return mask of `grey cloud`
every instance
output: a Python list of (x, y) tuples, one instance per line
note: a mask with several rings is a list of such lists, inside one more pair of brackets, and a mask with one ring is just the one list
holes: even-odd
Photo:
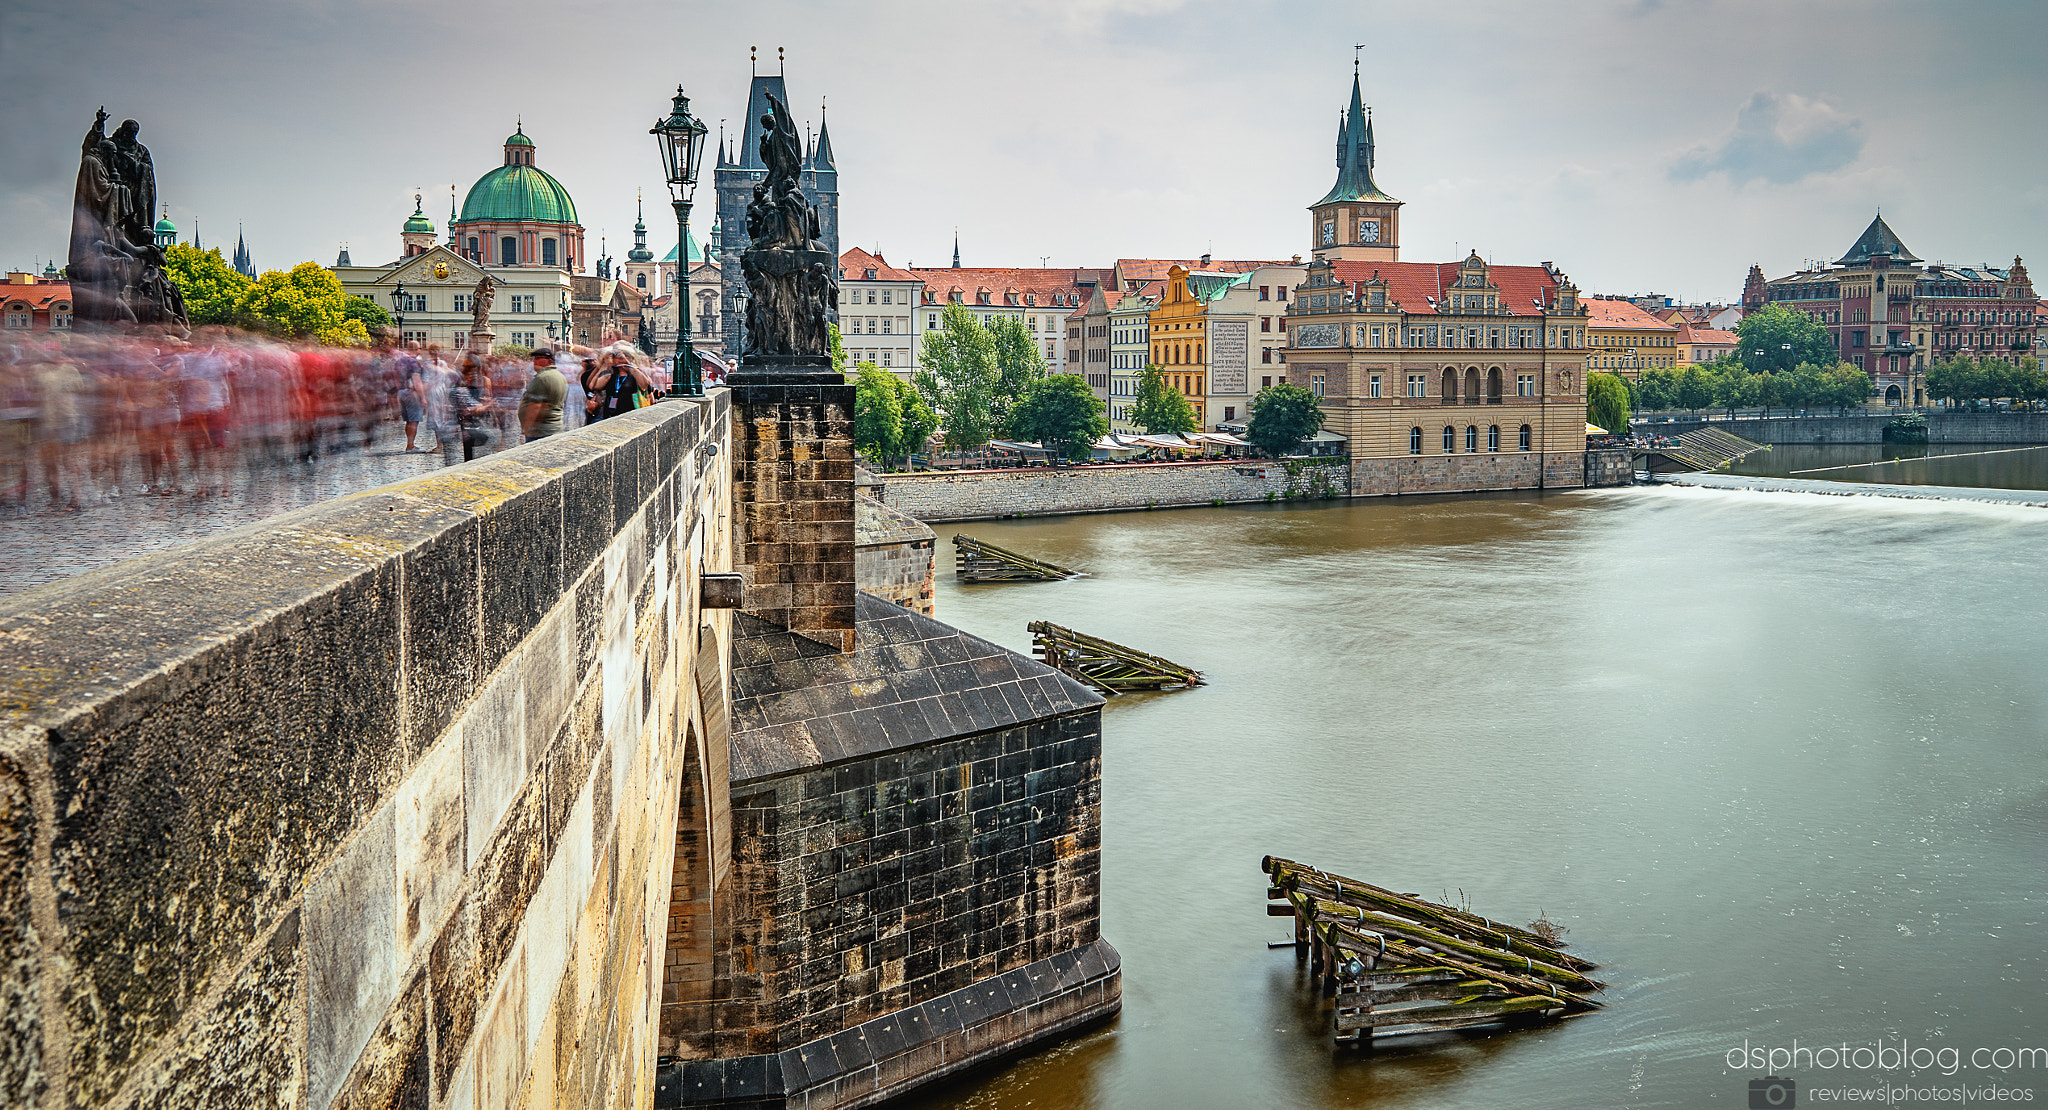
[(1717, 172), (1726, 174), (1731, 185), (1740, 186), (1754, 180), (1787, 185), (1809, 176), (1834, 171), (1853, 163), (1860, 155), (1865, 141), (1860, 121), (1843, 114), (1827, 103), (1794, 95), (1757, 92), (1739, 109), (1734, 131), (1717, 145), (1701, 145), (1677, 159), (1669, 170), (1673, 181), (1695, 181)]

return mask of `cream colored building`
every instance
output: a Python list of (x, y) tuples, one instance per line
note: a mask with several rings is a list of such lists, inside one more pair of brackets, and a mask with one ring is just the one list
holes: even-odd
[(374, 266), (337, 265), (332, 269), (347, 294), (367, 298), (386, 309), (405, 340), (450, 350), (467, 349), (472, 323), (472, 298), (477, 284), (487, 272), (496, 284), (489, 322), (497, 343), (539, 348), (559, 340), (571, 287), (571, 274), (555, 267), (485, 266), (468, 260), (443, 244), (398, 261)]

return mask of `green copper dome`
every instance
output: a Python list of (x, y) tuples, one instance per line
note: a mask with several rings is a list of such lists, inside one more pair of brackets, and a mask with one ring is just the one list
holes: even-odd
[[(691, 264), (702, 263), (705, 259), (699, 244), (695, 238), (693, 230), (686, 228), (687, 236), (688, 259)], [(663, 258), (662, 263), (673, 263), (676, 258), (676, 250), (672, 248)]]
[[(505, 165), (491, 171), (478, 180), (468, 193), (462, 206), (460, 221), (537, 221), (575, 224), (578, 220), (573, 202), (565, 188), (548, 174), (531, 165)], [(515, 135), (513, 139), (524, 140), (524, 135)]]
[(155, 224), (154, 231), (160, 234), (175, 234), (177, 229), (174, 224), (170, 221), (166, 215)]
[(536, 145), (523, 133), (523, 127), (505, 140), (503, 145), (508, 146), (532, 147)]
[(402, 231), (408, 234), (416, 233), (433, 234), (435, 229), (430, 219), (424, 216), (423, 212), (416, 202), (416, 211), (406, 219)]

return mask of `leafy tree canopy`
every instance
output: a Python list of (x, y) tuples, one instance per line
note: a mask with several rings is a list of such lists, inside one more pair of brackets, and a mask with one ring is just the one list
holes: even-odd
[(370, 338), (362, 322), (347, 315), (348, 298), (335, 274), (311, 261), (300, 263), (289, 271), (269, 271), (262, 274), (241, 300), (241, 315), (265, 330), (288, 337), (313, 340), (326, 345), (366, 345)]
[(386, 310), (369, 297), (350, 297), (344, 307), (344, 313), (347, 318), (360, 322), (373, 337), (379, 329), (393, 326), (393, 320)]
[(857, 450), (871, 459), (886, 460), (898, 455), (903, 428), (901, 403), (895, 385), (895, 376), (882, 370), (870, 362), (861, 362), (857, 370), (855, 403), (854, 442)]
[(1593, 372), (1586, 377), (1587, 421), (1613, 434), (1627, 435), (1630, 410), (1629, 388), (1623, 379), (1610, 373)]
[(999, 375), (995, 345), (989, 331), (962, 305), (950, 304), (943, 310), (940, 329), (924, 333), (916, 384), (928, 406), (942, 416), (946, 446), (957, 450), (984, 446), (997, 429), (993, 408)]
[(1165, 373), (1158, 365), (1149, 365), (1143, 370), (1137, 396), (1131, 410), (1130, 419), (1151, 434), (1183, 434), (1197, 430), (1198, 423), (1193, 409), (1187, 398), (1167, 382)]
[(1774, 302), (1743, 317), (1737, 327), (1738, 340), (1736, 356), (1752, 372), (1788, 372), (1803, 363), (1818, 366), (1831, 366), (1840, 358), (1833, 338), (1825, 327), (1808, 314)]
[(165, 249), (164, 273), (182, 294), (190, 322), (195, 325), (241, 325), (240, 306), (253, 284), (252, 280), (231, 268), (217, 248), (201, 251), (185, 244), (174, 244)]
[(1013, 411), (1032, 383), (1045, 377), (1045, 360), (1038, 347), (1038, 337), (1029, 333), (1019, 316), (999, 316), (986, 326), (993, 350), (996, 377), (990, 396), (991, 426), (996, 432), (1014, 437), (1031, 438), (1013, 425), (1011, 418)]
[(1281, 384), (1261, 390), (1252, 400), (1246, 438), (1271, 456), (1278, 457), (1292, 453), (1304, 442), (1322, 429), (1324, 418), (1318, 399), (1308, 390), (1296, 385)]
[(1071, 460), (1085, 460), (1091, 456), (1093, 444), (1108, 431), (1104, 402), (1096, 397), (1082, 376), (1067, 374), (1054, 374), (1031, 381), (1010, 413), (1010, 425), (1015, 435), (1038, 442), (1058, 457)]

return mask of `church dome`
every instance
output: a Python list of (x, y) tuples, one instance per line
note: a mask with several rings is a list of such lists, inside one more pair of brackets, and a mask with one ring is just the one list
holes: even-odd
[(554, 178), (534, 165), (535, 145), (523, 132), (523, 127), (506, 140), (504, 163), (477, 180), (465, 198), (458, 222), (481, 221), (515, 222), (528, 221), (574, 224), (578, 222), (574, 205), (566, 189)]
[(433, 224), (429, 218), (425, 216), (421, 208), (419, 199), (416, 195), (416, 210), (406, 220), (402, 230), (406, 234), (433, 234), (435, 230)]
[(153, 230), (160, 236), (168, 235), (174, 236), (177, 230), (175, 225), (169, 220), (167, 214), (155, 224)]
[[(705, 258), (698, 242), (695, 238), (693, 230), (686, 228), (688, 257), (689, 263), (696, 264), (704, 262)], [(662, 263), (673, 263), (676, 259), (677, 254), (676, 249), (672, 248), (663, 258)]]

